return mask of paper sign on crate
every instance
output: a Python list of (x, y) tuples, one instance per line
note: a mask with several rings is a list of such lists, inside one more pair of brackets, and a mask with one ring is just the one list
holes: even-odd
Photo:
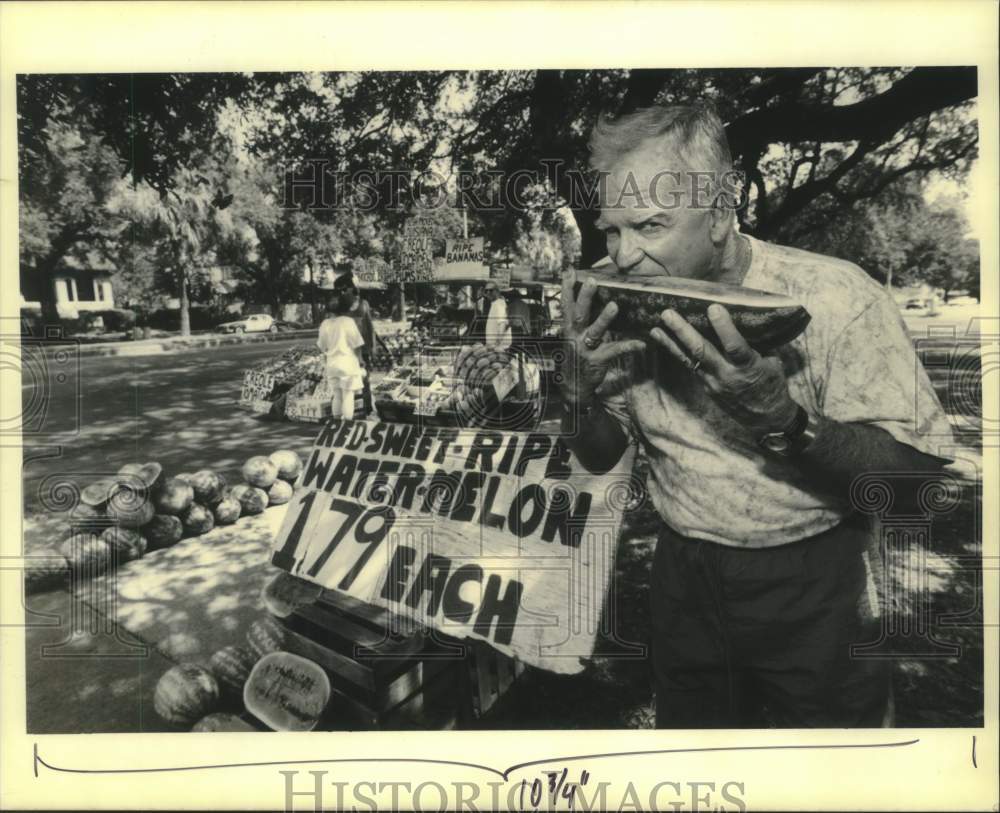
[(476, 638), (527, 663), (556, 672), (573, 673), (582, 670), (581, 658), (592, 654), (610, 578), (622, 512), (635, 488), (631, 475), (634, 450), (630, 447), (612, 471), (602, 475), (588, 473), (559, 439), (552, 435), (329, 419), (316, 440), (274, 546), (273, 563), (295, 575), (410, 617), (453, 636)]

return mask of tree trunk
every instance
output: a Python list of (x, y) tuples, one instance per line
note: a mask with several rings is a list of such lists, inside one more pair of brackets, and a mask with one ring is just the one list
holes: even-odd
[(183, 263), (178, 269), (179, 291), (180, 313), (180, 330), (181, 336), (185, 337), (190, 336), (191, 331), (190, 324), (190, 316), (188, 294), (188, 283), (186, 266)]
[(319, 324), (318, 309), (317, 302), (316, 287), (312, 262), (308, 262), (307, 266), (309, 271), (309, 287), (312, 323), (314, 326)]
[(887, 292), (891, 294), (892, 290), (893, 270), (891, 266), (886, 270), (885, 287)]

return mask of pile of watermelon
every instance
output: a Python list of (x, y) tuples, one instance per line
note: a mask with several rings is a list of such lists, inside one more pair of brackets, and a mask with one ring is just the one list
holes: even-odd
[[(182, 663), (170, 668), (159, 680), (154, 693), (154, 709), (164, 720), (174, 725), (189, 726), (196, 732), (223, 732), (267, 730), (300, 731), (313, 729), (324, 713), (331, 697), (329, 681), (322, 669), (313, 662), (287, 651), (285, 629), (270, 615), (264, 615), (250, 625), (244, 643), (226, 646), (212, 654), (206, 661)], [(289, 716), (281, 698), (272, 697), (276, 675), (280, 684), (292, 672), (304, 673), (312, 678), (313, 689), (297, 696), (302, 705), (294, 715)], [(265, 590), (265, 594), (288, 596), (303, 591), (308, 594), (314, 586), (281, 572)]]
[(242, 469), (243, 483), (229, 487), (223, 474), (208, 469), (166, 477), (159, 463), (128, 463), (114, 477), (101, 479), (82, 489), (78, 503), (70, 514), (74, 530), (58, 549), (58, 556), (41, 558), (26, 570), (26, 588), (32, 592), (56, 586), (69, 568), (77, 579), (96, 576), (139, 558), (148, 552), (170, 547), (184, 538), (204, 534), (218, 525), (231, 525), (242, 516), (260, 514), (267, 506), (285, 504), (292, 496), (294, 483), (302, 469), (302, 460), (295, 451), (284, 449), (267, 456), (255, 456), (246, 461)]

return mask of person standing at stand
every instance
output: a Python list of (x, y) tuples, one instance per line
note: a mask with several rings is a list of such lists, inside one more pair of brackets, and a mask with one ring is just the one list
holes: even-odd
[(326, 356), (326, 378), (334, 385), (331, 399), (332, 417), (352, 419), (354, 415), (355, 393), (363, 388), (366, 375), (361, 363), (360, 353), (364, 345), (364, 340), (351, 313), (356, 300), (354, 287), (342, 286), (340, 291), (335, 291), (330, 310), (331, 316), (324, 321), (320, 327), (317, 345)]
[[(350, 290), (354, 302), (348, 315), (353, 319), (364, 342), (361, 352), (361, 358), (366, 371), (371, 371), (374, 358), (376, 338), (376, 334), (369, 304), (363, 299), (351, 273), (349, 272), (338, 277), (334, 284), (334, 291)], [(366, 374), (362, 389), (365, 414), (370, 414), (373, 410), (373, 402), (370, 383), (370, 376)]]
[(503, 349), (509, 348), (511, 341), (511, 329), (508, 314), (506, 301), (500, 294), (499, 288), (496, 282), (491, 281), (486, 284), (484, 291), (486, 299), (490, 302), (485, 333), (485, 342), (487, 346)]

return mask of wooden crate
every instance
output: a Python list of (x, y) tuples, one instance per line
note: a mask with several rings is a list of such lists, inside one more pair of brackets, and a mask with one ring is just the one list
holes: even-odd
[(506, 692), (523, 669), (521, 664), (478, 642), (454, 640), (429, 631), (379, 608), (333, 591), (325, 591), (317, 602), (299, 608), (282, 622), (286, 633), (285, 649), (316, 662), (328, 673), (333, 691), (331, 702), (317, 729), (387, 730), (406, 729), (438, 730), (458, 727), (484, 714)]

